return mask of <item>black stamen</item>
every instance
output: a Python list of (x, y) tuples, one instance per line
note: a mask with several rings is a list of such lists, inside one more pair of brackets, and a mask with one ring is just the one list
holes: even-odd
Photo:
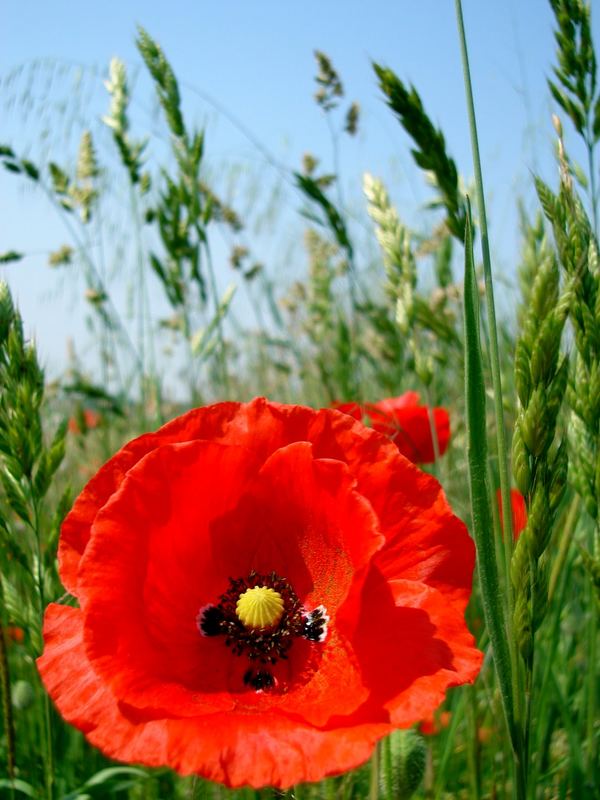
[[(329, 618), (326, 609), (322, 605), (311, 611), (305, 609), (288, 581), (274, 572), (267, 574), (260, 574), (252, 570), (246, 578), (229, 578), (229, 588), (220, 596), (218, 604), (204, 606), (200, 611), (197, 618), (198, 627), (203, 636), (211, 637), (222, 635), (226, 646), (237, 656), (244, 656), (248, 659), (249, 667), (243, 677), (244, 684), (258, 691), (272, 689), (277, 683), (269, 668), (287, 657), (295, 639), (302, 638), (314, 643), (323, 643), (327, 637)], [(238, 617), (236, 609), (238, 600), (243, 593), (258, 586), (271, 588), (280, 595), (284, 606), (282, 615), (276, 625), (267, 629), (246, 627)]]
[(323, 642), (327, 633), (327, 626), (329, 619), (323, 606), (319, 607), (306, 614), (302, 636), (310, 641), (317, 642)]
[(224, 633), (222, 624), (224, 620), (223, 612), (219, 606), (210, 605), (204, 608), (200, 613), (198, 617), (198, 623), (201, 633), (205, 636), (215, 636)]
[(266, 670), (258, 670), (248, 669), (243, 678), (245, 684), (253, 687), (257, 691), (271, 688), (275, 685), (275, 680), (272, 674)]

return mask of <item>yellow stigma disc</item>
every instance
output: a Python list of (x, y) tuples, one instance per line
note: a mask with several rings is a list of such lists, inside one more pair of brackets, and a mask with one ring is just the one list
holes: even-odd
[(256, 586), (245, 591), (239, 598), (236, 605), (236, 613), (241, 622), (248, 628), (260, 629), (274, 627), (282, 617), (284, 606), (283, 600), (280, 594), (271, 588), (262, 586)]

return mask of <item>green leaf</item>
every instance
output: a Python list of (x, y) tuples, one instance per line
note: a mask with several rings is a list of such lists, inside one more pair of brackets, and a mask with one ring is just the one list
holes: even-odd
[(0, 254), (0, 264), (13, 262), (21, 260), (24, 256), (24, 254), (13, 250), (10, 250)]
[(24, 781), (19, 779), (11, 780), (0, 778), (0, 788), (2, 789), (13, 790), (32, 798), (37, 798), (38, 794), (34, 787)]
[(88, 796), (87, 791), (91, 789), (99, 788), (103, 788), (108, 791), (106, 785), (115, 780), (120, 780), (120, 789), (124, 789), (136, 784), (143, 780), (148, 780), (151, 774), (139, 768), (124, 766), (118, 766), (116, 767), (109, 767), (101, 770), (92, 776), (83, 784), (77, 789), (64, 796), (61, 800), (81, 800), (82, 796)]
[(24, 171), (32, 180), (37, 181), (39, 178), (39, 170), (32, 162), (25, 159), (21, 159), (21, 164)]
[(510, 661), (502, 601), (499, 584), (487, 472), (487, 436), (485, 387), (479, 325), (479, 296), (474, 264), (470, 208), (467, 201), (465, 237), (464, 314), (465, 350), (465, 393), (467, 416), (467, 450), (473, 530), (477, 553), (477, 561), (485, 620), (493, 648), (494, 662), (499, 683), (503, 706), (513, 745), (518, 742), (518, 734), (514, 719)]
[(353, 248), (349, 238), (345, 223), (341, 215), (337, 209), (326, 196), (320, 187), (317, 181), (310, 177), (299, 173), (294, 173), (297, 185), (307, 198), (313, 202), (321, 208), (333, 233), (339, 245), (346, 250), (350, 261), (353, 257)]
[(34, 480), (34, 486), (37, 497), (42, 499), (46, 494), (56, 471), (62, 462), (65, 454), (65, 444), (67, 428), (66, 419), (59, 427), (52, 443), (48, 449), (44, 449), (41, 456)]
[(9, 505), (18, 516), (27, 524), (31, 524), (30, 514), (27, 504), (27, 499), (19, 482), (10, 472), (2, 469), (1, 475), (1, 479)]
[(236, 286), (232, 283), (226, 290), (220, 301), (216, 312), (214, 316), (207, 326), (198, 330), (192, 337), (191, 342), (191, 349), (194, 356), (198, 358), (207, 357), (209, 350), (214, 349), (214, 343), (212, 343), (212, 336), (227, 313), (236, 291)]

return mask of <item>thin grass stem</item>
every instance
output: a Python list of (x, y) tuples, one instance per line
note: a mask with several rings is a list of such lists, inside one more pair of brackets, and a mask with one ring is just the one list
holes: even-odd
[[(507, 594), (509, 612), (505, 620), (512, 688), (512, 716), (518, 725), (522, 719), (521, 695), (519, 666), (512, 626), (513, 592), (510, 574), (513, 541), (509, 470), (504, 419), (501, 373), (488, 229), (474, 102), (461, 0), (455, 0), (456, 14), (459, 36), (474, 166), (477, 204), (478, 206), (485, 288), (486, 309), (489, 333), (490, 355), (496, 429), (496, 441), (498, 456), (498, 467), (503, 513), (505, 589)], [(513, 733), (513, 749), (516, 761), (518, 792), (524, 796), (525, 791), (527, 766), (520, 750), (521, 735), (514, 736), (516, 729)]]
[(473, 529), (477, 552), (477, 561), (484, 616), (492, 645), (495, 665), (506, 722), (519, 774), (517, 782), (517, 797), (521, 800), (525, 797), (525, 784), (521, 759), (520, 733), (515, 719), (514, 706), (514, 688), (505, 616), (505, 608), (501, 598), (493, 532), (489, 487), (487, 476), (486, 402), (479, 325), (479, 300), (473, 258), (470, 208), (468, 204), (465, 246), (464, 314), (465, 330), (465, 391), (467, 422), (467, 449)]
[[(2, 584), (0, 580), (0, 689), (2, 701), (2, 707), (6, 745), (7, 771), (8, 777), (11, 782), (15, 780), (16, 757), (16, 747), (14, 721), (10, 684), (10, 676), (6, 638), (7, 618), (5, 611), (4, 594)], [(11, 789), (11, 798), (14, 798), (14, 785)]]
[(369, 800), (378, 800), (379, 796), (379, 786), (380, 774), (379, 763), (381, 751), (381, 744), (378, 742), (374, 750), (370, 763), (370, 777), (369, 796)]

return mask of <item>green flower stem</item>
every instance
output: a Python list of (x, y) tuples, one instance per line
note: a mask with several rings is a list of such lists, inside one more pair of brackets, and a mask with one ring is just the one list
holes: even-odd
[[(598, 669), (598, 650), (597, 646), (598, 632), (598, 604), (595, 586), (590, 578), (588, 582), (588, 606), (591, 610), (589, 628), (587, 688), (586, 709), (586, 738), (587, 742), (586, 763), (586, 777), (589, 783), (593, 783), (597, 768), (596, 753), (596, 740), (595, 729), (597, 721), (597, 691)], [(592, 540), (590, 548), (591, 553), (598, 556), (598, 551), (595, 540), (600, 533), (598, 526), (592, 535)]]
[(370, 767), (370, 777), (369, 800), (378, 800), (379, 796), (379, 763), (381, 746), (378, 741), (371, 758)]
[(481, 235), (481, 244), (485, 287), (486, 309), (489, 326), (489, 336), (490, 356), (495, 412), (500, 485), (502, 498), (503, 524), (507, 581), (506, 586), (510, 599), (512, 590), (509, 575), (510, 561), (512, 554), (512, 519), (510, 499), (510, 482), (504, 421), (500, 362), (488, 231), (484, 192), (473, 97), (461, 0), (455, 0), (462, 59), (474, 164), (477, 202)]
[(385, 780), (384, 789), (384, 794), (385, 800), (394, 800), (393, 782), (392, 778), (393, 772), (393, 768), (391, 746), (391, 738), (388, 736), (381, 740), (381, 752), (383, 764)]
[[(36, 544), (37, 568), (37, 584), (40, 609), (40, 630), (43, 630), (44, 618), (46, 603), (44, 585), (42, 535), (38, 503), (32, 481), (29, 477), (29, 493), (33, 517), (33, 521), (31, 525)], [(52, 727), (51, 720), (50, 701), (47, 692), (43, 690), (44, 724), (45, 752), (44, 767), (46, 796), (47, 800), (53, 800), (54, 769)]]
[[(3, 587), (0, 580), (0, 690), (2, 701), (2, 708), (6, 740), (7, 758), (7, 773), (10, 780), (14, 782), (16, 761), (15, 733), (11, 695), (10, 680), (6, 635), (7, 616), (5, 610)], [(10, 795), (14, 798), (14, 786)]]
[(434, 800), (440, 800), (445, 794), (445, 784), (447, 777), (447, 766), (451, 761), (451, 757), (455, 750), (455, 738), (459, 725), (463, 719), (466, 705), (466, 694), (464, 691), (459, 694), (455, 704), (451, 711), (450, 723), (443, 744), (443, 749), (439, 761), (435, 779), (433, 794)]
[(470, 210), (468, 208), (465, 242), (464, 314), (465, 334), (465, 389), (467, 420), (467, 449), (473, 529), (477, 552), (477, 561), (485, 621), (490, 637), (503, 708), (517, 768), (517, 797), (522, 800), (525, 796), (524, 766), (522, 760), (521, 740), (514, 713), (514, 689), (506, 627), (505, 608), (501, 598), (497, 568), (487, 473), (486, 402), (479, 328), (479, 300), (473, 258)]
[(466, 711), (468, 730), (468, 735), (467, 758), (469, 766), (470, 796), (473, 800), (480, 800), (481, 796), (481, 775), (480, 752), (480, 745), (478, 739), (477, 710), (477, 702), (475, 692), (473, 686), (466, 686), (465, 691), (467, 695), (467, 702)]
[[(513, 725), (522, 719), (519, 668), (514, 637), (512, 631), (513, 590), (510, 578), (510, 568), (513, 542), (509, 471), (503, 413), (502, 385), (489, 242), (481, 166), (469, 63), (461, 0), (455, 0), (456, 13), (461, 51), (475, 174), (477, 205), (478, 205), (485, 287), (486, 308), (489, 330), (490, 358), (494, 399), (499, 474), (503, 515), (505, 588), (507, 599), (508, 613), (505, 622), (505, 638), (510, 659), (509, 671), (511, 676), (512, 694), (511, 710)], [(517, 791), (525, 792), (524, 776), (527, 766), (519, 749), (521, 737), (514, 728), (511, 736), (516, 762), (517, 772), (522, 774), (517, 779)], [(493, 644), (495, 661), (498, 655), (495, 642), (490, 631)], [(485, 438), (485, 426), (482, 434)], [(494, 558), (494, 572), (496, 566)]]

